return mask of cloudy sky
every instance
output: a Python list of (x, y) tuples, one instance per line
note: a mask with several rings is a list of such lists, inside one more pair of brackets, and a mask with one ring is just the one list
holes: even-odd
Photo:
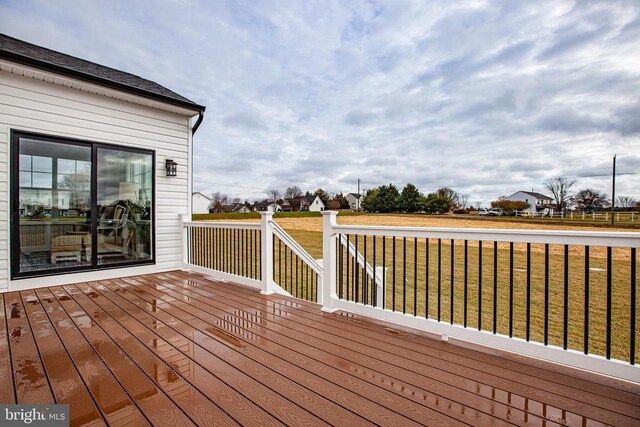
[(208, 107), (205, 120), (195, 138), (194, 189), (207, 193), (222, 192), (247, 199), (264, 198), (266, 189), (298, 185), (304, 190), (355, 191), (358, 177), (365, 189), (391, 182), (400, 187), (410, 181), (426, 193), (445, 185), (470, 195), (473, 202), (485, 202), (521, 189), (542, 191), (544, 179), (561, 174), (577, 178), (577, 188), (592, 186), (610, 194), (612, 155), (618, 153), (618, 194), (640, 197), (640, 3), (636, 1), (432, 1), (189, 1), (111, 1), (1, 0), (0, 5), (0, 32), (148, 78)]

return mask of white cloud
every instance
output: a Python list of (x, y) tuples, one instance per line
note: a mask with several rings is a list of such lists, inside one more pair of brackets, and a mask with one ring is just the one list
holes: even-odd
[[(206, 119), (196, 136), (195, 187), (205, 193), (220, 191), (246, 198), (264, 197), (263, 188), (295, 185), (311, 190), (322, 187), (330, 191), (353, 191), (359, 177), (367, 188), (390, 182), (400, 186), (411, 181), (427, 192), (445, 184), (472, 195), (472, 201), (486, 201), (522, 188), (541, 190), (543, 179), (562, 173), (580, 176), (609, 168), (611, 156), (617, 152), (619, 171), (635, 172), (640, 161), (640, 23), (640, 6), (636, 1), (576, 2), (567, 0), (548, 2), (479, 1), (458, 2), (388, 1), (221, 2), (189, 1), (131, 3), (124, 1), (80, 2), (21, 0), (0, 3), (0, 25), (6, 34), (149, 78), (207, 107)], [(639, 197), (640, 175), (624, 175), (618, 179), (618, 192)], [(609, 191), (608, 177), (581, 179), (578, 184)]]

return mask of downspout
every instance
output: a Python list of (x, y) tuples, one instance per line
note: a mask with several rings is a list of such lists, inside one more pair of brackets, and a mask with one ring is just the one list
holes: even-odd
[(192, 129), (192, 136), (195, 134), (202, 122), (204, 118), (204, 113), (203, 111), (199, 111), (198, 114), (198, 118)]
[[(191, 130), (191, 145), (189, 155), (190, 159), (189, 176), (190, 191), (193, 192), (193, 137), (201, 124), (204, 118), (204, 111), (198, 111), (198, 118), (195, 123)], [(192, 205), (192, 197), (193, 196), (189, 195), (188, 200), (188, 211), (192, 213), (193, 206)]]

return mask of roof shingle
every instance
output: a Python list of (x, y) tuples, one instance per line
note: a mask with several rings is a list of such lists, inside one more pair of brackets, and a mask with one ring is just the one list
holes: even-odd
[(83, 80), (175, 105), (203, 112), (206, 108), (154, 82), (129, 73), (98, 64), (32, 44), (0, 33), (0, 57), (12, 61)]

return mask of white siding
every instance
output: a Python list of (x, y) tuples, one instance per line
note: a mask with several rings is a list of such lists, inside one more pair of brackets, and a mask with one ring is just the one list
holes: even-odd
[[(9, 222), (9, 139), (11, 130), (34, 132), (49, 135), (156, 150), (156, 266), (122, 269), (128, 273), (173, 269), (181, 267), (179, 214), (189, 212), (189, 171), (187, 166), (190, 162), (190, 120), (188, 116), (134, 104), (6, 72), (0, 70), (0, 290), (23, 288), (31, 283), (37, 287), (43, 280), (29, 279), (9, 281), (9, 242), (8, 238)], [(89, 276), (93, 278), (112, 276), (118, 272), (106, 271), (49, 277), (43, 285), (76, 281)], [(176, 177), (165, 177), (164, 164), (166, 157), (178, 162), (178, 173)]]

